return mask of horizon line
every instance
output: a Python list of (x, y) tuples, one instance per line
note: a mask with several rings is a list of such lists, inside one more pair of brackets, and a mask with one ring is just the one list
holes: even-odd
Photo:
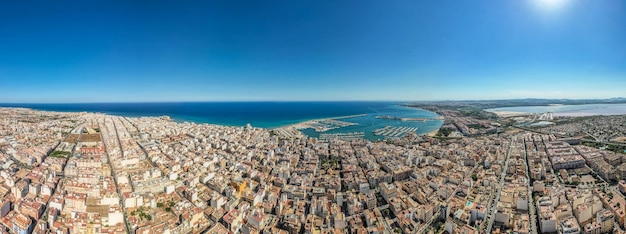
[(481, 99), (441, 99), (419, 100), (386, 100), (382, 99), (376, 100), (222, 100), (190, 101), (106, 101), (84, 102), (0, 102), (0, 105), (5, 104), (137, 104), (160, 103), (238, 103), (255, 102), (260, 103), (264, 102), (269, 103), (277, 103), (316, 102), (450, 102), (495, 101), (529, 100), (568, 100), (572, 101), (593, 100), (603, 100), (626, 99), (625, 97), (599, 98), (539, 98), (527, 97), (525, 98), (511, 98)]

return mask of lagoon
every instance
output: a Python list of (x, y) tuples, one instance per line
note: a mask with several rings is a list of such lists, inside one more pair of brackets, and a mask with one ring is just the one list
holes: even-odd
[(626, 114), (626, 104), (584, 104), (582, 105), (559, 105), (537, 106), (527, 106), (505, 107), (486, 109), (484, 111), (493, 112), (511, 112), (530, 113), (539, 114), (548, 112), (552, 112), (554, 116), (584, 116), (607, 115), (619, 115)]

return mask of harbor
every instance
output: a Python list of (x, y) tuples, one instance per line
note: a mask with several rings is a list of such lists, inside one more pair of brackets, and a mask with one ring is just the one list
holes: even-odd
[(399, 127), (385, 126), (385, 127), (374, 130), (373, 133), (376, 136), (383, 136), (387, 138), (396, 138), (404, 136), (406, 133), (411, 132), (415, 132), (419, 129), (416, 127)]
[(356, 123), (342, 121), (335, 119), (324, 119), (320, 120), (315, 120), (309, 121), (301, 125), (300, 128), (311, 128), (315, 130), (317, 132), (324, 132), (335, 129), (350, 126), (359, 125)]
[[(383, 108), (370, 109), (371, 113), (310, 120), (274, 129), (272, 133), (280, 137), (287, 138), (297, 137), (330, 138), (334, 137), (344, 139), (349, 139), (353, 138), (342, 135), (322, 135), (324, 134), (347, 133), (362, 133), (363, 138), (368, 140), (375, 141), (383, 140), (387, 138), (397, 138), (405, 136), (407, 132), (413, 132), (419, 134), (426, 134), (437, 130), (443, 122), (436, 113), (428, 112), (418, 109), (394, 105)], [(348, 136), (359, 136), (362, 134), (350, 134)], [(383, 130), (375, 131), (383, 128)], [(387, 115), (387, 118), (382, 117)]]

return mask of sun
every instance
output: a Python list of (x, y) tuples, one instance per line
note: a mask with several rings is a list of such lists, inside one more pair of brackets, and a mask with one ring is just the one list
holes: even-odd
[(542, 10), (549, 11), (556, 11), (566, 6), (569, 1), (570, 0), (532, 0), (536, 6), (537, 7)]

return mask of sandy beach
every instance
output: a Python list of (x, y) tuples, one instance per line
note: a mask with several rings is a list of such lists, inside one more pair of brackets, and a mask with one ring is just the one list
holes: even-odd
[(434, 137), (435, 137), (439, 130), (440, 129), (437, 129), (428, 133), (424, 134), (425, 136)]

